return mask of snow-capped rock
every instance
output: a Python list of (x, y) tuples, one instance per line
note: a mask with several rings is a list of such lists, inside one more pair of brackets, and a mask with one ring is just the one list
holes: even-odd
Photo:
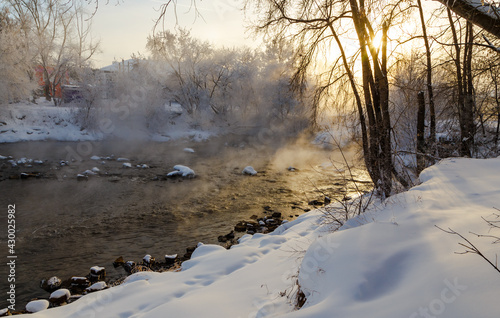
[(168, 177), (172, 177), (179, 176), (192, 178), (195, 177), (195, 173), (193, 170), (186, 166), (180, 165), (176, 165), (172, 168), (174, 168), (174, 171), (168, 173), (167, 176)]
[(108, 287), (106, 283), (104, 281), (100, 281), (95, 283), (94, 284), (87, 288), (86, 289), (87, 292), (93, 292), (102, 290)]
[(154, 263), (155, 262), (155, 258), (153, 257), (149, 254), (148, 254), (143, 257), (143, 261), (146, 265), (150, 265)]
[(132, 167), (131, 163), (127, 162), (122, 164), (122, 168), (132, 168)]
[(248, 175), (252, 175), (252, 176), (257, 174), (257, 172), (252, 166), (248, 166), (243, 169), (242, 173)]
[(96, 175), (97, 173), (91, 170), (87, 170), (83, 172), (82, 175), (90, 176), (92, 175)]
[(195, 153), (194, 149), (190, 148), (184, 148), (183, 151), (189, 153)]
[(70, 291), (67, 289), (58, 289), (51, 294), (48, 301), (54, 304), (60, 304), (64, 303), (68, 301), (71, 295)]
[(39, 312), (45, 310), (49, 307), (49, 301), (45, 300), (36, 300), (29, 302), (26, 306), (26, 311), (33, 313)]

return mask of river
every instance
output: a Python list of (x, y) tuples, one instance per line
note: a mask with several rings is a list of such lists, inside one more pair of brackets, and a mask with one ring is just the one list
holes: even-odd
[[(126, 274), (122, 268), (113, 268), (112, 263), (118, 256), (139, 262), (146, 253), (160, 259), (166, 254), (184, 254), (186, 247), (195, 245), (199, 242), (218, 244), (217, 237), (229, 233), (237, 222), (253, 215), (262, 215), (265, 206), (281, 212), (285, 219), (292, 220), (309, 208), (308, 202), (315, 199), (323, 200), (324, 195), (341, 198), (353, 191), (353, 185), (345, 182), (341, 168), (343, 160), (339, 151), (332, 151), (305, 143), (289, 142), (284, 145), (254, 143), (238, 138), (214, 138), (205, 142), (79, 142), (25, 142), (0, 144), (0, 155), (10, 156), (16, 161), (26, 158), (40, 161), (12, 166), (7, 159), (0, 160), (0, 226), (7, 230), (8, 205), (15, 205), (16, 235), (15, 249), (16, 263), (16, 309), (21, 310), (29, 300), (36, 297), (47, 298), (49, 294), (39, 287), (40, 279), (56, 276), (66, 279), (72, 276), (86, 276), (93, 265), (105, 266), (109, 279), (116, 279)], [(177, 164), (188, 166), (196, 172), (196, 179), (165, 179), (164, 176)], [(87, 181), (78, 181), (76, 175), (94, 167), (100, 170), (99, 175), (89, 177)], [(4, 260), (8, 254), (7, 231), (2, 230), (0, 236)], [(2, 265), (0, 275), (2, 289), (7, 289), (8, 267)], [(255, 176), (244, 176), (241, 170), (251, 164), (259, 173)], [(39, 178), (13, 179), (23, 173), (39, 174)], [(0, 308), (6, 308), (6, 290), (1, 290)], [(368, 179), (363, 170), (355, 170), (357, 180)], [(119, 158), (126, 158), (133, 168), (125, 168)], [(112, 157), (107, 159), (91, 160), (91, 156)], [(150, 168), (137, 168), (144, 163)], [(352, 152), (347, 152), (349, 159), (354, 156)], [(187, 151), (186, 147), (192, 148), (194, 152)], [(297, 170), (290, 171), (291, 166)]]

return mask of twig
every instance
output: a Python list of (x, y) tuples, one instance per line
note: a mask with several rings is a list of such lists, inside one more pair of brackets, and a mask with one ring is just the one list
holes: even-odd
[(450, 228), (447, 229), (449, 230), (445, 230), (440, 227), (436, 225), (435, 226), (435, 227), (448, 234), (456, 235), (458, 236), (468, 244), (461, 243), (457, 243), (466, 249), (464, 252), (454, 252), (457, 254), (466, 254), (470, 253), (479, 255), (481, 257), (491, 265), (496, 271), (500, 273), (500, 270), (497, 265), (492, 263), (475, 245), (462, 235), (459, 233), (455, 231)]

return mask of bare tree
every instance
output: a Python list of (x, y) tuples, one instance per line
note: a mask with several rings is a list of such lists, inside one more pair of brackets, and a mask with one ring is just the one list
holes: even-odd
[(474, 39), (475, 36), (472, 22), (467, 21), (464, 29), (465, 37), (464, 41), (462, 42), (457, 31), (456, 25), (460, 25), (454, 18), (449, 8), (447, 11), (451, 30), (454, 50), (454, 54), (452, 58), (456, 74), (456, 86), (457, 94), (456, 98), (458, 110), (458, 116), (461, 134), (460, 139), (460, 155), (463, 156), (471, 157), (474, 145), (475, 125), (474, 120), (475, 98), (473, 79), (472, 67)]
[(422, 0), (417, 0), (417, 4), (419, 11), (420, 20), (422, 28), (422, 34), (425, 46), (426, 54), (426, 63), (427, 85), (427, 89), (429, 105), (430, 121), (430, 134), (429, 139), (431, 143), (431, 147), (432, 149), (436, 141), (436, 115), (434, 97), (434, 93), (432, 79), (432, 67), (431, 50), (427, 30), (423, 7), (421, 1)]
[(82, 66), (96, 51), (98, 45), (89, 40), (89, 31), (90, 25), (86, 23), (83, 14), (83, 8), (76, 1), (50, 0), (46, 1), (34, 0), (23, 1), (15, 0), (8, 0), (9, 4), (15, 18), (23, 27), (25, 40), (34, 54), (32, 58), (32, 66), (39, 65), (43, 73), (44, 95), (49, 100), (53, 99), (56, 106), (61, 102), (58, 90), (67, 78), (71, 68)]
[(14, 102), (30, 96), (35, 85), (32, 79), (32, 73), (29, 67), (29, 61), (30, 57), (24, 41), (20, 41), (22, 38), (22, 32), (21, 25), (9, 17), (9, 11), (5, 8), (0, 8), (0, 99), (0, 103)]
[[(313, 67), (318, 53), (323, 45), (335, 44), (340, 52), (340, 60), (331, 62), (331, 73), (335, 75), (338, 64), (342, 66), (355, 99), (361, 130), (365, 163), (372, 179), (386, 197), (391, 193), (393, 176), (396, 172), (393, 165), (391, 143), (391, 123), (389, 107), (388, 50), (388, 32), (393, 25), (408, 8), (404, 1), (360, 1), (350, 0), (324, 1), (298, 0), (284, 1), (260, 0), (261, 1), (246, 1), (247, 8), (254, 7), (260, 12), (260, 19), (257, 23), (257, 31), (295, 43), (297, 50), (297, 68), (293, 80), (299, 88), (307, 77), (307, 71)], [(347, 35), (356, 37), (358, 53), (351, 56), (345, 48)], [(323, 87), (329, 87), (338, 79), (333, 75)], [(376, 47), (375, 40), (378, 33), (381, 38), (381, 47)], [(358, 67), (361, 71), (360, 83), (355, 73)], [(326, 92), (327, 88), (320, 91)], [(349, 34), (349, 30), (355, 30)]]

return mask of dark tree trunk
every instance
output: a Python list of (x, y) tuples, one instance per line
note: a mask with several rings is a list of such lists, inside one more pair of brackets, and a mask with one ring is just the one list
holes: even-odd
[(474, 144), (474, 96), (474, 91), (472, 83), (472, 58), (473, 36), (473, 28), (471, 23), (467, 21), (465, 46), (463, 52), (463, 62), (461, 61), (462, 55), (462, 50), (455, 27), (451, 12), (448, 8), (448, 17), (453, 38), (455, 50), (455, 56), (453, 60), (456, 69), (457, 99), (458, 113), (461, 136), (459, 151), (461, 157), (471, 157)]
[(360, 47), (364, 100), (365, 108), (368, 119), (368, 153), (367, 168), (373, 181), (383, 195), (390, 196), (392, 189), (392, 176), (395, 171), (392, 159), (391, 134), (391, 125), (389, 107), (389, 87), (387, 73), (387, 32), (390, 24), (384, 24), (383, 28), (382, 49), (379, 53), (369, 41), (373, 36), (373, 31), (367, 17), (362, 0), (358, 6), (357, 0), (350, 0), (350, 5), (352, 12), (352, 16)]
[(417, 125), (417, 152), (416, 156), (417, 162), (417, 175), (425, 168), (426, 164), (425, 156), (424, 155), (426, 150), (425, 147), (425, 99), (424, 92), (420, 91), (417, 98), (418, 102)]
[(430, 129), (430, 134), (429, 138), (430, 142), (430, 146), (434, 151), (434, 147), (436, 140), (436, 120), (434, 98), (434, 94), (432, 84), (432, 66), (431, 53), (430, 46), (427, 34), (427, 30), (424, 17), (423, 8), (421, 2), (421, 0), (417, 0), (422, 28), (425, 47), (426, 49), (426, 62), (427, 84), (427, 88), (429, 103)]

